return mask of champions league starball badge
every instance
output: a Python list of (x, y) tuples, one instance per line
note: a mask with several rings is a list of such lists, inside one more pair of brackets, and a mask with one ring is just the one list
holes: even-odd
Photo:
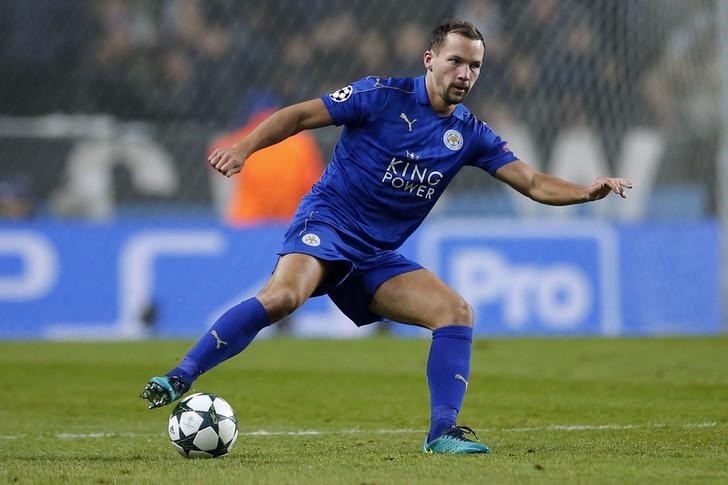
[(347, 100), (351, 95), (353, 91), (353, 87), (350, 85), (342, 88), (329, 94), (330, 99), (335, 102), (342, 102)]

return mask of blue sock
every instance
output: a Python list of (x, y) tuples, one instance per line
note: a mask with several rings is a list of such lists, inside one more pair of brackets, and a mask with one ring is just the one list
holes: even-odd
[(168, 372), (166, 376), (181, 376), (186, 384), (190, 385), (200, 375), (226, 360), (236, 355), (246, 348), (260, 331), (271, 323), (269, 316), (263, 306), (257, 298), (253, 297), (231, 308), (221, 316), (175, 368)]
[(432, 342), (427, 365), (427, 375), (430, 392), (431, 410), (431, 426), (428, 436), (428, 442), (438, 438), (456, 423), (456, 419), (464, 399), (470, 372), (470, 360), (472, 341), (472, 328), (467, 326), (453, 325), (434, 330), (432, 334)]

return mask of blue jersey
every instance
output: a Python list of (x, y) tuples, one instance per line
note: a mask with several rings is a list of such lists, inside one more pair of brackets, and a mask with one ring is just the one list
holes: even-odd
[(368, 77), (322, 97), (334, 123), (344, 127), (331, 161), (321, 179), (304, 199), (299, 209), (300, 213), (315, 214), (315, 219), (330, 224), (338, 230), (380, 249), (394, 249), (400, 246), (421, 223), (449, 183), (464, 165), (478, 166), (493, 175), (498, 168), (516, 159), (507, 146), (484, 122), (477, 119), (460, 103), (450, 116), (440, 116), (431, 108), (423, 76), (416, 78), (390, 78)]

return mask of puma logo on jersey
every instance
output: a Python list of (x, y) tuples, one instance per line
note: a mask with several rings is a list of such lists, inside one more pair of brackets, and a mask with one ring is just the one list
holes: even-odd
[(466, 389), (466, 391), (468, 386), (468, 382), (461, 374), (457, 373), (459, 374), (455, 374), (454, 379), (459, 380), (465, 383)]
[(217, 333), (216, 330), (212, 330), (210, 333), (216, 340), (216, 349), (220, 349), (222, 345), (228, 345), (228, 343), (227, 342), (222, 340)]
[(416, 119), (410, 121), (408, 117), (405, 113), (402, 112), (400, 115), (400, 118), (406, 122), (408, 126), (410, 133), (412, 130), (412, 125), (418, 120)]

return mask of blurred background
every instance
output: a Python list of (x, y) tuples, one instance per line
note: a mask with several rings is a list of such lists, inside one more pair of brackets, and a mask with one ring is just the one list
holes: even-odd
[[(479, 83), (465, 102), (474, 114), (489, 123), (524, 162), (583, 185), (604, 174), (624, 176), (635, 184), (627, 199), (563, 208), (538, 206), (476, 169), (462, 170), (425, 224), (403, 248), (403, 252), (426, 265), (465, 296), (475, 308), (479, 335), (610, 335), (714, 334), (724, 332), (725, 228), (728, 221), (728, 34), (728, 0), (365, 0), (3, 0), (0, 13), (0, 339), (197, 337), (228, 306), (256, 292), (272, 269), (290, 211), (327, 164), (340, 129), (315, 130), (247, 165), (245, 174), (227, 181), (207, 167), (206, 154), (239, 138), (277, 108), (331, 92), (365, 76), (416, 76), (423, 73), (422, 59), (433, 26), (454, 15), (473, 22), (486, 36), (486, 57)], [(326, 298), (309, 301), (281, 330), (298, 336), (359, 337), (381, 329), (399, 335), (417, 335), (417, 329), (382, 325), (357, 331)]]

